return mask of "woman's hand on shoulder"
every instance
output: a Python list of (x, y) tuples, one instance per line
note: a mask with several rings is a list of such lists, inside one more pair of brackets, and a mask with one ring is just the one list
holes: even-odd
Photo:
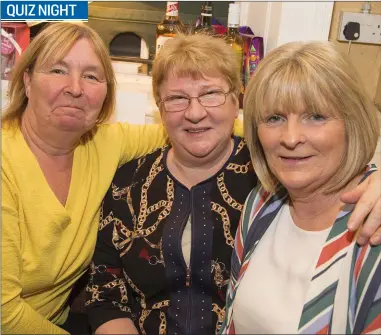
[(360, 184), (354, 189), (348, 192), (342, 194), (341, 199), (344, 203), (353, 204), (357, 204), (348, 222), (348, 229), (353, 231), (360, 229), (357, 239), (357, 242), (361, 245), (363, 245), (369, 241), (371, 245), (377, 245), (381, 244), (381, 173), (379, 169), (370, 175), (364, 182)]

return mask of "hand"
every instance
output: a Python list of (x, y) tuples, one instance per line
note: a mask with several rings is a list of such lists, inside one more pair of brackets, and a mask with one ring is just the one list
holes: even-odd
[[(360, 228), (360, 231), (357, 238), (357, 242), (361, 245), (364, 245), (369, 239), (370, 244), (377, 245), (381, 244), (381, 172), (377, 170), (369, 176), (366, 180), (351, 191), (343, 193), (340, 198), (344, 203), (352, 204), (356, 203), (356, 206), (348, 222), (348, 229), (354, 231)], [(364, 223), (361, 228), (362, 223)]]
[(98, 327), (95, 332), (95, 335), (100, 334), (110, 334), (117, 335), (115, 334), (132, 335), (139, 335), (139, 333), (134, 324), (132, 320), (128, 318), (117, 318), (119, 319), (114, 319), (107, 322)]

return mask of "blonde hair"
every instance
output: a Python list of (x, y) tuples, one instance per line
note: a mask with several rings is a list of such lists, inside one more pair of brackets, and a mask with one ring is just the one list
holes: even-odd
[(28, 99), (25, 92), (23, 77), (26, 70), (33, 76), (33, 70), (47, 63), (55, 63), (63, 58), (77, 41), (82, 38), (88, 39), (93, 45), (94, 51), (99, 58), (104, 70), (107, 83), (107, 93), (100, 113), (96, 124), (104, 123), (112, 114), (115, 108), (116, 80), (111, 61), (104, 43), (98, 34), (91, 28), (83, 24), (68, 22), (60, 22), (47, 25), (33, 40), (17, 62), (12, 71), (11, 79), (8, 92), (9, 98), (9, 103), (5, 109), (2, 118), (3, 125), (14, 126), (20, 126), (21, 118), (26, 108)]
[(270, 191), (275, 191), (277, 180), (267, 164), (263, 149), (258, 137), (258, 125), (262, 122), (265, 115), (277, 111), (299, 111), (301, 106), (312, 113), (326, 114), (327, 110), (336, 117), (342, 119), (345, 127), (347, 152), (340, 165), (337, 172), (327, 186), (326, 192), (335, 192), (341, 190), (350, 181), (361, 172), (373, 156), (377, 143), (380, 131), (380, 127), (376, 108), (359, 83), (359, 77), (347, 58), (339, 53), (330, 42), (292, 42), (283, 45), (269, 52), (258, 66), (246, 89), (244, 99), (244, 132), (255, 171), (264, 188)]
[(195, 79), (204, 78), (205, 76), (216, 77), (220, 77), (226, 80), (236, 98), (239, 96), (241, 83), (239, 71), (237, 69), (237, 63), (236, 56), (233, 50), (224, 40), (205, 34), (192, 35), (189, 33), (180, 33), (174, 38), (166, 42), (156, 57), (153, 65), (152, 76), (152, 80), (153, 94), (156, 102), (159, 106), (160, 96), (160, 85), (172, 74), (179, 77), (186, 76), (190, 76)]

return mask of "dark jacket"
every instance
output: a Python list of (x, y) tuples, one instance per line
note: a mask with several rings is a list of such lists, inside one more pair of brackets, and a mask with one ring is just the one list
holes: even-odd
[[(127, 317), (132, 319), (141, 334), (212, 334), (219, 330), (224, 317), (225, 296), (230, 273), (230, 262), (234, 243), (234, 239), (244, 202), (250, 191), (256, 186), (257, 180), (251, 165), (248, 150), (242, 138), (235, 138), (234, 150), (228, 161), (218, 173), (188, 190), (170, 174), (166, 166), (166, 158), (169, 147), (164, 148), (137, 160), (127, 163), (118, 170), (103, 203), (99, 233), (88, 286), (87, 310), (93, 330), (108, 321), (117, 318)], [(189, 216), (191, 220), (192, 236), (190, 265), (188, 269), (182, 254), (181, 237)]]

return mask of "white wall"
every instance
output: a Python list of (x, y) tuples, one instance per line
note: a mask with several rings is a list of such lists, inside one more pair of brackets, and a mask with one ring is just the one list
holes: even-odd
[(240, 24), (250, 26), (255, 34), (264, 38), (264, 49), (265, 53), (282, 44), (293, 41), (322, 40), (328, 40), (334, 2), (282, 2), (239, 2), (241, 6), (241, 15)]

